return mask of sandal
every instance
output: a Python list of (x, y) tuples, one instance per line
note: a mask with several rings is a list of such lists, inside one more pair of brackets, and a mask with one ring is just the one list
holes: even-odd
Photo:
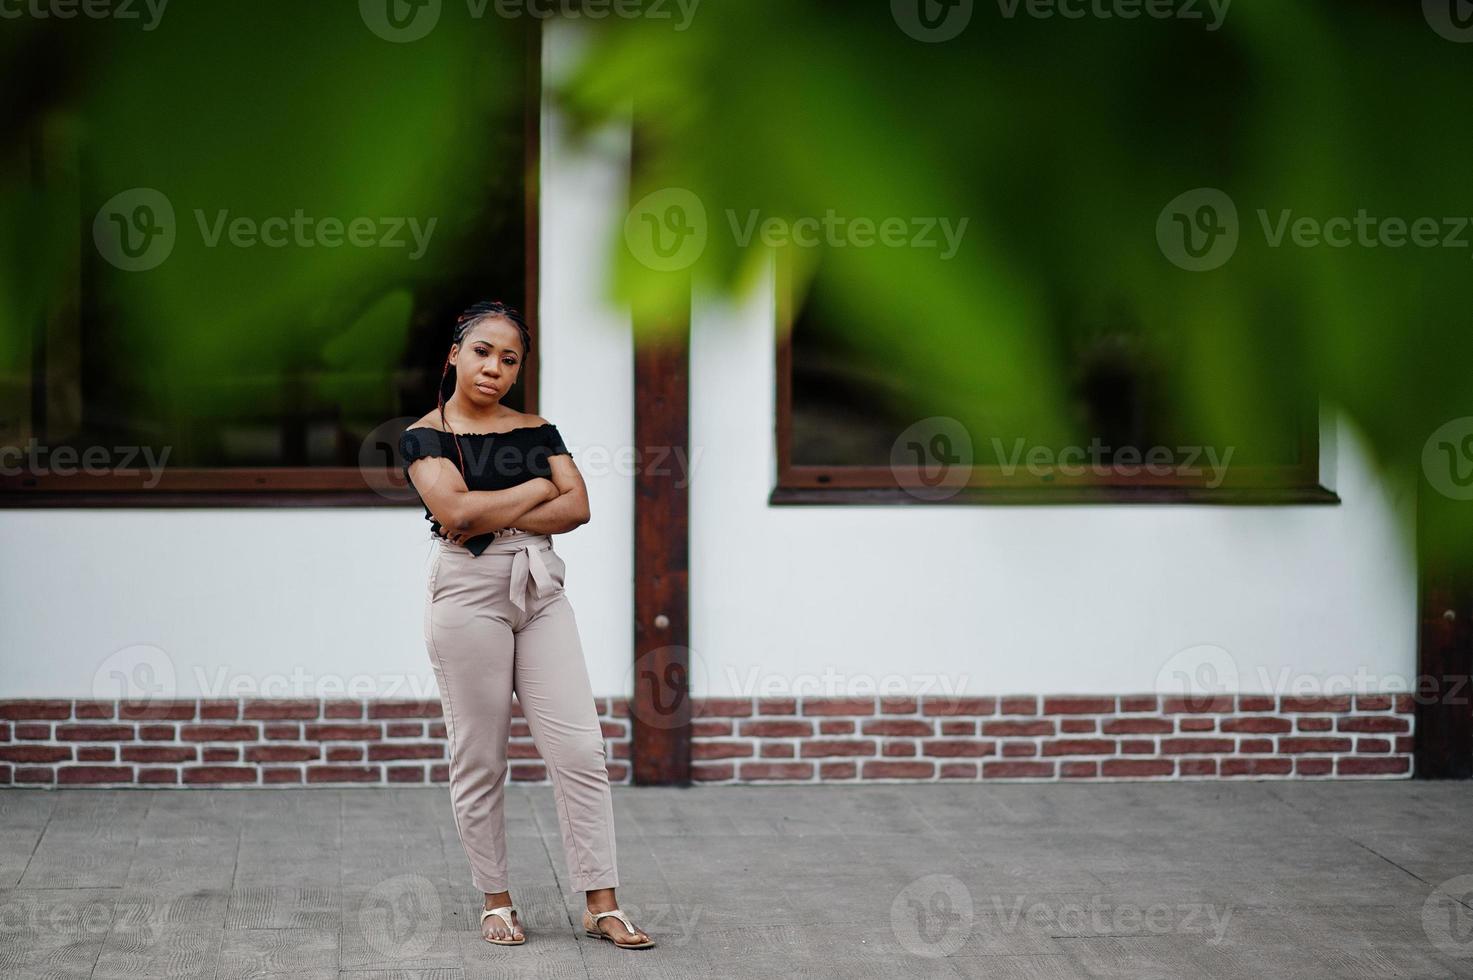
[[(508, 930), (514, 931), (516, 927), (511, 920), (512, 913), (518, 911), (514, 905), (510, 905), (493, 909), (483, 909), (480, 916), (479, 925), (483, 925), (486, 918), (494, 913), (506, 923)], [(526, 939), (524, 934), (521, 938), (512, 937), (505, 939), (488, 938), (483, 933), (482, 937), (484, 941), (495, 945), (512, 946), (525, 944)]]
[(617, 918), (631, 934), (640, 934), (641, 930), (636, 929), (622, 911), (617, 909), (595, 914), (585, 910), (583, 917), (583, 923), (587, 936), (603, 939), (613, 942), (620, 949), (643, 949), (652, 947), (656, 944), (651, 938), (641, 942), (620, 942), (610, 935), (598, 929), (598, 920), (610, 916)]

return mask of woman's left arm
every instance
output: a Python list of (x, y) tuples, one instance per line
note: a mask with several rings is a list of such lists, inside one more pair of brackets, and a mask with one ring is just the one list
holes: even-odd
[(536, 506), (517, 519), (515, 527), (533, 533), (557, 534), (569, 531), (590, 521), (589, 503), (585, 483), (571, 455), (561, 453), (548, 457), (552, 480), (559, 492), (557, 497)]

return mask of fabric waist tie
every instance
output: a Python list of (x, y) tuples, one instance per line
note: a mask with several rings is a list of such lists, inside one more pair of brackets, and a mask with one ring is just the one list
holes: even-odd
[[(481, 556), (511, 554), (512, 568), (510, 577), (509, 596), (514, 605), (522, 612), (526, 612), (525, 597), (529, 583), (538, 599), (555, 589), (555, 582), (543, 559), (543, 552), (552, 549), (551, 535), (510, 529), (503, 532), (496, 532), (496, 538), (482, 551)], [(463, 547), (439, 539), (442, 548), (468, 555)]]

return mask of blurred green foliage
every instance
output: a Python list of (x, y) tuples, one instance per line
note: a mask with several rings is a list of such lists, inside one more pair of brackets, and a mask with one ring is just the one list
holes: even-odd
[[(654, 18), (611, 19), (597, 25), (589, 56), (559, 96), (583, 128), (617, 116), (632, 103), (644, 130), (636, 195), (665, 187), (688, 188), (703, 202), (711, 231), (693, 276), (708, 287), (739, 290), (767, 257), (760, 247), (741, 247), (728, 229), (728, 212), (795, 218), (824, 215), (970, 218), (963, 247), (952, 260), (919, 248), (841, 247), (824, 252), (825, 295), (840, 301), (849, 337), (976, 432), (1025, 432), (1042, 443), (1080, 437), (1068, 383), (1075, 352), (1090, 331), (1105, 328), (1156, 352), (1168, 369), (1170, 407), (1192, 429), (1220, 439), (1265, 439), (1308, 398), (1344, 408), (1397, 481), (1416, 471), (1430, 544), (1446, 555), (1473, 555), (1473, 504), (1430, 492), (1420, 468), (1424, 446), (1439, 425), (1473, 413), (1473, 334), (1467, 324), (1473, 290), (1473, 192), (1465, 176), (1473, 138), (1461, 112), (1473, 92), (1473, 48), (1441, 36), (1419, 4), (1357, 0), (1235, 0), (1216, 30), (1200, 19), (1099, 17), (1029, 16), (1029, 6), (978, 0), (962, 33), (941, 43), (923, 43), (900, 27), (903, 4), (928, 3), (933, 16), (947, 8), (928, 0), (864, 3), (707, 0), (684, 32)], [(1204, 186), (1226, 192), (1238, 209), (1237, 251), (1220, 268), (1191, 272), (1169, 261), (1157, 239), (1158, 217), (1177, 195)], [(1299, 217), (1437, 218), (1438, 247), (1302, 247), (1269, 239), (1286, 210)], [(618, 296), (657, 312), (683, 304), (681, 276), (651, 270), (616, 243)], [(1459, 242), (1441, 244), (1462, 223)]]
[[(227, 463), (229, 430), (265, 434), (256, 461), (303, 465), (307, 458), (277, 459), (271, 444), (284, 427), (320, 419), (343, 443), (310, 461), (355, 465), (360, 436), (389, 417), (428, 410), (455, 311), (488, 294), (523, 304), (524, 120), (530, 23), (459, 14), (413, 43), (395, 43), (374, 32), (355, 6), (266, 0), (245, 4), (169, 4), (153, 29), (121, 19), (23, 17), (4, 21), (5, 82), (19, 96), (5, 119), (0, 336), (4, 338), (7, 416), (24, 409), (36, 352), (44, 352), (49, 388), (42, 441), (142, 438), (172, 444), (183, 466)], [(126, 196), (139, 187), (160, 193), (172, 209), (173, 248), (157, 266), (136, 271), (115, 268), (94, 248), (93, 217), (120, 192), (124, 220), (135, 214)], [(434, 351), (414, 364), (415, 337), (434, 336)], [(358, 246), (347, 231), (359, 221)]]
[[(748, 215), (967, 220), (959, 251), (887, 246), (824, 248), (822, 282), (810, 282), (818, 250), (788, 249), (802, 294), (820, 295), (842, 315), (846, 342), (911, 387), (926, 410), (954, 415), (975, 432), (1023, 433), (1045, 445), (1082, 436), (1072, 377), (1080, 351), (1106, 337), (1159, 363), (1178, 428), (1219, 440), (1264, 441), (1309, 398), (1347, 411), (1390, 474), (1416, 474), (1428, 545), (1443, 557), (1473, 554), (1473, 504), (1429, 490), (1422, 457), (1434, 430), (1473, 413), (1473, 333), (1467, 327), (1473, 230), (1441, 242), (1473, 209), (1465, 172), (1473, 136), (1458, 108), (1473, 94), (1473, 48), (1439, 34), (1421, 4), (1356, 0), (1235, 0), (1216, 30), (1200, 19), (1030, 16), (1030, 5), (976, 0), (965, 30), (940, 44), (920, 41), (899, 23), (904, 0), (703, 0), (688, 21), (647, 0), (646, 15), (577, 19), (589, 35), (585, 59), (554, 94), (582, 132), (636, 109), (641, 135), (633, 198), (671, 186), (693, 191), (710, 221), (706, 246), (692, 272), (700, 288), (741, 290), (765, 264), (767, 249), (737, 240)], [(0, 117), (6, 147), (0, 192), (0, 371), (23, 375), (34, 325), (71, 294), (118, 330), (102, 357), (145, 398), (230, 414), (261, 394), (232, 382), (315, 365), (344, 372), (315, 393), (369, 414), (382, 400), (375, 379), (401, 356), (446, 265), (461, 268), (456, 285), (507, 279), (507, 257), (478, 255), (488, 239), (479, 208), (508, 172), (504, 139), (484, 121), (509, 109), (511, 49), (534, 24), (447, 1), (439, 28), (402, 45), (377, 37), (348, 5), (266, 3), (175, 5), (153, 32), (103, 22), (8, 20), (0, 37), (9, 102)], [(439, 215), (430, 253), (413, 263), (400, 250), (202, 248), (193, 213), (288, 214), (301, 207), (317, 215)], [(117, 273), (76, 247), (98, 206), (119, 188), (165, 188), (177, 211), (181, 238), (167, 264), (146, 274)], [(1194, 188), (1218, 188), (1236, 204), (1240, 242), (1221, 267), (1191, 272), (1170, 261), (1156, 235), (1168, 203)], [(1436, 219), (1438, 247), (1305, 247), (1269, 240), (1284, 214), (1296, 218)], [(615, 295), (656, 320), (686, 304), (687, 275), (648, 268), (620, 240), (609, 243)], [(36, 187), (37, 141), (84, 161)]]

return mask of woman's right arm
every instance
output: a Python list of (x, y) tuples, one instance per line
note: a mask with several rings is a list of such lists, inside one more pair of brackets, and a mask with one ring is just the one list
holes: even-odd
[(513, 526), (523, 514), (558, 496), (558, 487), (549, 479), (535, 478), (508, 489), (496, 491), (472, 491), (467, 488), (461, 473), (451, 459), (438, 456), (428, 456), (411, 461), (408, 468), (410, 479), (434, 519), (450, 534), (468, 538)]

